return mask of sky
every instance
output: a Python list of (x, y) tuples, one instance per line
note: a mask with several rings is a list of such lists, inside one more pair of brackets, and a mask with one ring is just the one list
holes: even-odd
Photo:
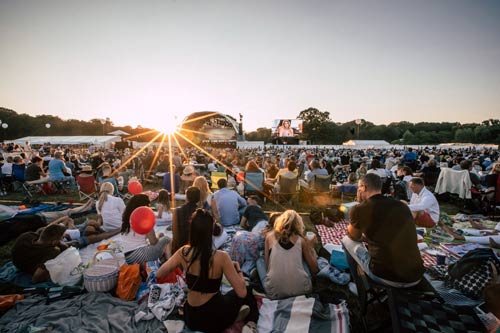
[(116, 126), (132, 125), (159, 129), (196, 111), (218, 111), (238, 118), (243, 114), (243, 129), (248, 132), (260, 127), (270, 128), (275, 118), (295, 118), (302, 110), (312, 107), (329, 112), (333, 121), (341, 123), (361, 118), (379, 125), (402, 121), (456, 122), (469, 123), (500, 117), (500, 0), (378, 1), (294, 0), (199, 1), (183, 0), (134, 1), (120, 0), (0, 0), (0, 106), (31, 115), (50, 114), (66, 119), (110, 118)]

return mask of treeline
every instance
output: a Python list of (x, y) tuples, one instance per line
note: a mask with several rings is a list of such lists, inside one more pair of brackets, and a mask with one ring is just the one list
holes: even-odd
[[(390, 143), (414, 145), (425, 144), (436, 144), (453, 142), (468, 143), (500, 144), (500, 120), (496, 119), (485, 120), (480, 123), (473, 123), (461, 124), (457, 122), (442, 122), (438, 123), (426, 122), (412, 123), (405, 121), (391, 123), (387, 125), (377, 125), (362, 119), (344, 123), (334, 122), (330, 117), (330, 113), (326, 111), (320, 111), (315, 108), (309, 108), (300, 112), (297, 118), (303, 120), (303, 132), (300, 137), (301, 140), (307, 140), (313, 144), (340, 144), (351, 139), (368, 140), (384, 140)], [(257, 130), (246, 134), (246, 139), (250, 141), (260, 141), (271, 142), (271, 129), (265, 128), (258, 128)]]
[[(331, 118), (330, 113), (313, 108), (309, 108), (300, 112), (296, 118), (303, 119), (303, 132), (300, 137), (301, 140), (306, 140), (313, 144), (340, 144), (351, 139), (370, 140), (385, 140), (394, 144), (406, 144), (410, 145), (425, 144), (436, 144), (452, 142), (500, 144), (500, 120), (496, 119), (485, 120), (480, 123), (473, 123), (461, 124), (457, 122), (448, 122), (434, 123), (428, 122), (412, 123), (405, 121), (391, 123), (387, 125), (377, 125), (362, 119), (358, 121), (354, 120), (344, 123), (334, 122)], [(119, 129), (131, 134), (133, 140), (146, 142), (151, 140), (157, 135), (157, 131), (139, 126), (134, 128), (130, 126), (114, 126), (111, 119), (93, 119), (86, 121), (72, 119), (64, 120), (56, 116), (46, 115), (31, 116), (27, 114), (19, 114), (12, 110), (0, 107), (0, 121), (9, 125), (5, 128), (0, 125), (0, 130), (4, 139), (9, 140), (27, 136), (99, 135), (105, 134)], [(246, 140), (257, 141), (272, 142), (271, 128), (259, 128), (255, 131), (246, 133)], [(46, 124), (50, 124), (49, 128)]]
[(138, 126), (135, 129), (130, 126), (114, 126), (112, 120), (108, 119), (92, 119), (89, 121), (85, 121), (73, 119), (64, 120), (56, 116), (46, 115), (31, 116), (27, 114), (19, 114), (12, 110), (6, 108), (0, 107), (0, 121), (9, 126), (0, 126), (1, 137), (5, 140), (11, 140), (28, 136), (60, 136), (83, 135), (105, 135), (110, 132), (117, 130), (122, 130), (134, 136), (132, 140), (139, 141), (149, 141), (154, 138), (157, 132), (151, 129)]

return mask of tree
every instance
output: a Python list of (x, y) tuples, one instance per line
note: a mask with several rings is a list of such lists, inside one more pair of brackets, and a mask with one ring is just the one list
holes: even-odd
[(415, 138), (413, 134), (410, 130), (406, 130), (406, 131), (403, 135), (402, 139), (404, 144), (411, 144), (413, 143)]
[(309, 140), (313, 143), (317, 143), (318, 138), (320, 137), (321, 125), (327, 122), (331, 122), (330, 117), (330, 113), (326, 111), (320, 111), (317, 109), (311, 107), (305, 110), (304, 110), (299, 113), (298, 118), (303, 120), (303, 128), (302, 137), (307, 140)]
[(257, 130), (252, 132), (246, 133), (246, 140), (251, 141), (263, 141), (266, 143), (271, 142), (271, 136), (272, 132), (270, 128), (257, 128)]

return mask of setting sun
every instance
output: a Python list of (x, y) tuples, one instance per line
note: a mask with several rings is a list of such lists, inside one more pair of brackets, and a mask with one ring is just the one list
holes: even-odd
[(174, 133), (177, 132), (180, 126), (178, 123), (178, 118), (179, 117), (175, 116), (171, 119), (167, 119), (159, 123), (154, 124), (152, 127), (165, 134), (169, 135)]

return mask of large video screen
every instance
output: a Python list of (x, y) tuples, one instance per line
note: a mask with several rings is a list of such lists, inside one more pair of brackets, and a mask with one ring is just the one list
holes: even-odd
[(302, 133), (302, 119), (274, 119), (272, 126), (272, 136), (277, 138), (286, 137), (298, 137), (299, 134)]

